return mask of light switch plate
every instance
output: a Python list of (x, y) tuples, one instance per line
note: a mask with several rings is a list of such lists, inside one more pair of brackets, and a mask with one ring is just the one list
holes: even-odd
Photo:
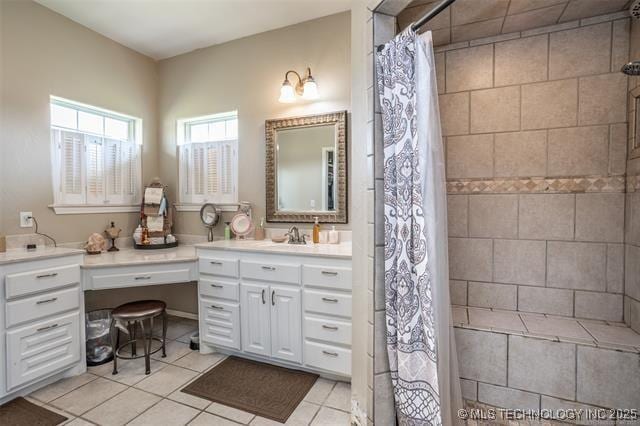
[(33, 227), (33, 225), (32, 212), (20, 212), (20, 227), (27, 228)]

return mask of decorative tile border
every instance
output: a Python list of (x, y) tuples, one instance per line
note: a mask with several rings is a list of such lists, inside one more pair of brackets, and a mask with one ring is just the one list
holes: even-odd
[[(452, 179), (447, 181), (447, 194), (476, 194), (517, 193), (582, 193), (586, 192), (597, 193), (605, 192), (610, 193), (624, 193), (628, 178), (622, 176), (616, 176), (549, 178), (517, 178), (475, 179)], [(640, 185), (640, 175), (634, 185)]]

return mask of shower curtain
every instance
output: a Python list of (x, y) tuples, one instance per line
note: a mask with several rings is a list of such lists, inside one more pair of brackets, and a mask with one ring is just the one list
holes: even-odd
[(377, 80), (382, 112), (384, 151), (385, 302), (387, 347), (398, 422), (402, 425), (444, 425), (463, 424), (456, 414), (462, 403), (449, 296), (445, 172), (431, 31), (419, 36), (409, 27), (385, 45), (377, 55)]

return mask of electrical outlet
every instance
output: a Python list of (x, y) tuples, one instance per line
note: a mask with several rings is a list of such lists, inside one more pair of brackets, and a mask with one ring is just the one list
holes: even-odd
[(20, 227), (27, 228), (33, 227), (33, 225), (32, 212), (20, 212)]

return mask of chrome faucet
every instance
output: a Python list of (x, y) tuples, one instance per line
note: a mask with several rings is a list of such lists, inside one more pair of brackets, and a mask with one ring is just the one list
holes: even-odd
[(306, 244), (306, 235), (300, 235), (298, 228), (296, 226), (292, 226), (286, 234), (289, 238), (288, 240), (288, 244)]

